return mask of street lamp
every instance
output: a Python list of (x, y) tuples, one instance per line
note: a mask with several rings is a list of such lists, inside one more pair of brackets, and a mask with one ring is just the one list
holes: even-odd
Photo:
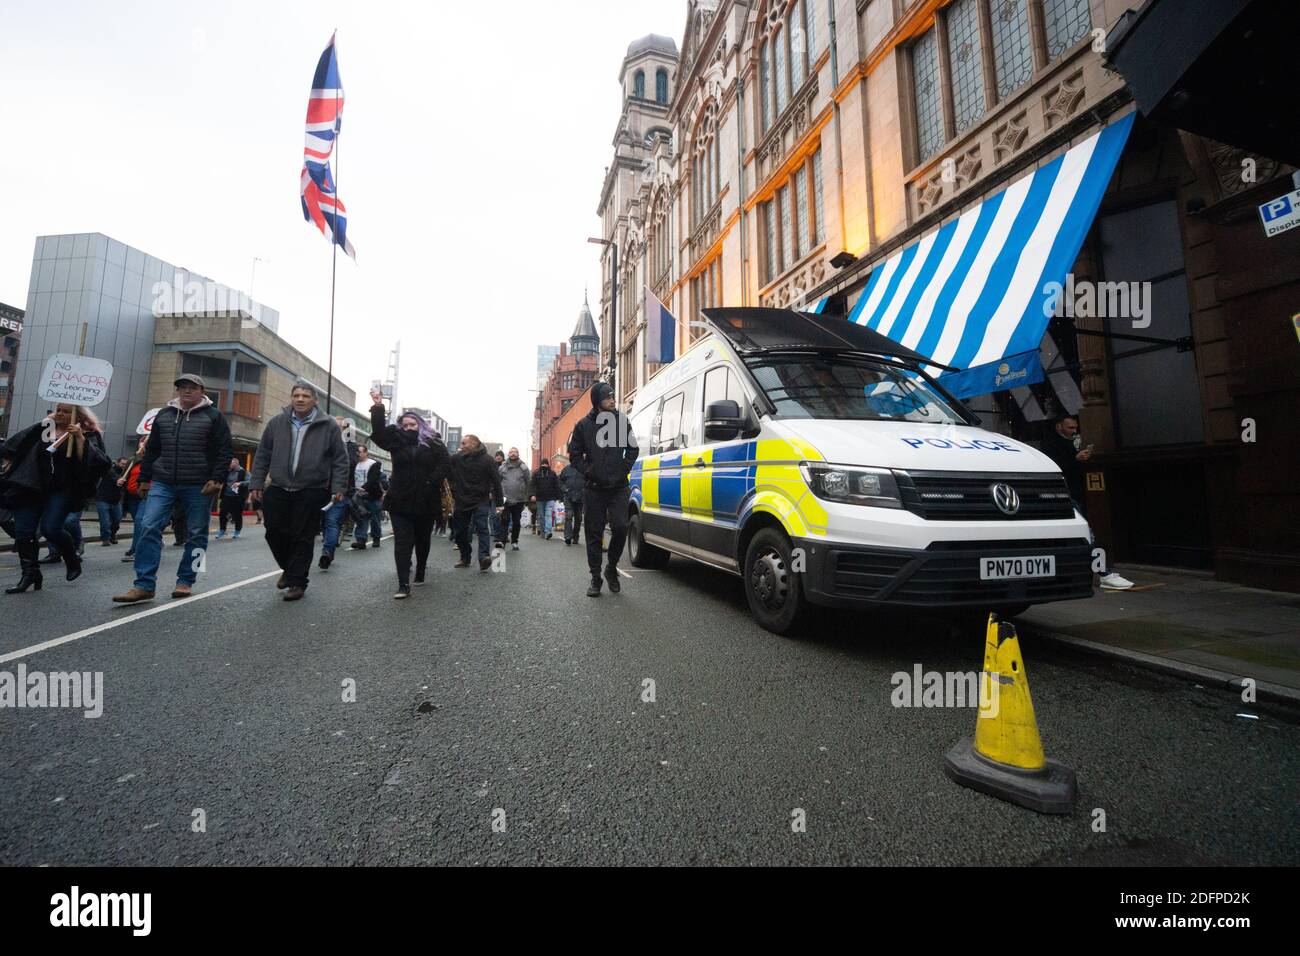
[(617, 391), (614, 380), (616, 376), (619, 351), (620, 331), (618, 317), (618, 247), (612, 240), (588, 237), (587, 242), (610, 247), (612, 256), (611, 295), (611, 314), (613, 326), (613, 344), (609, 366), (611, 374), (611, 380), (609, 384)]

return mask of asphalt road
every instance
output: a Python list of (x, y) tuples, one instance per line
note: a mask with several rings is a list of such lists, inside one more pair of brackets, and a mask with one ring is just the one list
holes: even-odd
[[(171, 601), (169, 575), (160, 575), (160, 601), (123, 610), (108, 601), (132, 581), (120, 547), (87, 546), (86, 574), (72, 585), (52, 573), (43, 592), (0, 597), (0, 670), (102, 671), (105, 703), (98, 720), (70, 710), (0, 709), (0, 862), (7, 864), (370, 864), (627, 863), (784, 864), (1297, 864), (1300, 856), (1300, 720), (1291, 709), (1244, 705), (1234, 694), (1070, 652), (1021, 636), (1045, 749), (1079, 774), (1080, 804), (1070, 817), (1045, 817), (956, 786), (943, 775), (943, 754), (976, 726), (972, 708), (894, 708), (894, 672), (979, 670), (983, 634), (907, 617), (825, 612), (801, 639), (776, 638), (751, 624), (737, 579), (675, 559), (666, 572), (631, 571), (620, 595), (586, 598), (584, 551), (526, 535), (501, 574), (455, 569), (447, 540), (435, 538), (429, 580), (409, 601), (394, 601), (391, 540), (379, 553), (342, 551), (329, 573), (315, 572), (305, 601), (286, 604), (274, 588), (275, 566), (255, 526), (239, 542), (214, 541), (194, 599)], [(86, 630), (85, 636), (27, 654), (22, 650)], [(0, 579), (16, 578), (14, 555), (3, 554)], [(804, 811), (806, 832), (791, 832), (794, 811)], [(1094, 830), (1095, 807), (1105, 810), (1106, 831)], [(655, 702), (642, 701), (646, 679), (654, 680)], [(355, 702), (344, 701), (346, 681), (355, 681)], [(168, 546), (165, 568), (181, 553)]]

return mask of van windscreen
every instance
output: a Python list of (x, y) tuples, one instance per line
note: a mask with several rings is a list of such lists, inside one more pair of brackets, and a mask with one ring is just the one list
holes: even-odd
[(898, 421), (940, 424), (967, 424), (965, 417), (923, 379), (901, 368), (861, 357), (842, 355), (771, 356), (745, 359), (746, 365), (776, 409), (776, 417), (784, 418)]

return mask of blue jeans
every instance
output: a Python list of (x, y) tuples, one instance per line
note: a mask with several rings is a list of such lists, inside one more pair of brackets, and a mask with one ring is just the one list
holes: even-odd
[(122, 519), (122, 506), (120, 502), (112, 503), (96, 500), (96, 506), (98, 513), (100, 528), (101, 541), (108, 541), (111, 535), (115, 535)]
[(541, 534), (545, 535), (553, 532), (553, 520), (556, 502), (554, 500), (538, 501), (538, 520), (540, 527)]
[(349, 502), (345, 499), (342, 501), (333, 503), (323, 514), (323, 533), (322, 554), (333, 555), (338, 545), (342, 520), (349, 508)]
[(66, 524), (69, 517), (66, 496), (62, 491), (48, 492), (38, 504), (13, 508), (13, 517), (18, 539), (35, 538), (39, 534), (45, 537), (52, 551), (63, 555), (75, 549), (75, 541), (67, 532)]
[(130, 550), (133, 555), (140, 538), (143, 515), (142, 500), (133, 496), (124, 496), (124, 511), (132, 517), (133, 529)]
[(490, 559), (492, 555), (491, 539), (489, 534), (490, 520), (489, 515), (494, 510), (490, 502), (484, 502), (471, 509), (456, 511), (453, 520), (455, 539), (463, 560), (469, 562), (471, 555), (471, 533), (477, 537), (479, 560)]
[(368, 497), (358, 499), (368, 508), (369, 516), (355, 522), (355, 542), (366, 543), (368, 531), (372, 537), (375, 545), (379, 545), (382, 535), (381, 519), (382, 511), (382, 505), (380, 500)]
[(505, 544), (505, 533), (501, 518), (496, 509), (492, 507), (490, 516), (491, 522), (491, 531), (493, 540)]
[(184, 509), (189, 537), (185, 544), (177, 571), (177, 583), (193, 586), (197, 579), (197, 560), (200, 552), (206, 553), (211, 499), (201, 494), (202, 485), (171, 486), (160, 481), (154, 481), (136, 516), (139, 526), (139, 536), (135, 544), (135, 588), (155, 592), (157, 574), (161, 558), (163, 529), (169, 520), (174, 504), (179, 501)]

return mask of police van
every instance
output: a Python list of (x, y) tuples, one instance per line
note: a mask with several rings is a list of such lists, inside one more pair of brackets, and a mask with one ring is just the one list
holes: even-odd
[(1088, 597), (1092, 594), (1091, 537), (1087, 524), (1074, 508), (1063, 476), (1051, 460), (1030, 446), (978, 428), (978, 419), (926, 373), (932, 362), (872, 330), (837, 317), (766, 308), (704, 309), (710, 332), (640, 389), (629, 418), (642, 453), (631, 472), (628, 555), (636, 568), (664, 568), (673, 554), (740, 575), (753, 616), (767, 630), (787, 634), (809, 604), (843, 607), (887, 606), (1019, 613), (1032, 604)]

